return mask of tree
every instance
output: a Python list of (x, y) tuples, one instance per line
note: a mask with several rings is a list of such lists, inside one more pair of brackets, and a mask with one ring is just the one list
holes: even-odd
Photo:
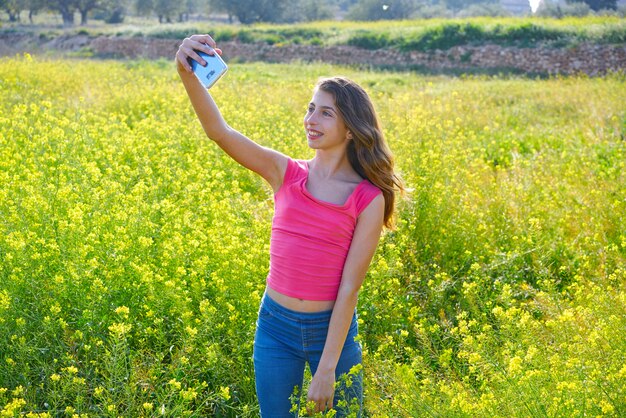
[(182, 6), (181, 10), (179, 14), (179, 22), (189, 21), (189, 16), (199, 10), (199, 6), (200, 0), (184, 0)]
[(74, 13), (78, 10), (81, 16), (81, 25), (87, 24), (89, 14), (95, 10), (101, 10), (107, 16), (105, 20), (109, 23), (121, 23), (126, 9), (127, 0), (24, 0), (34, 3), (34, 11), (38, 10), (44, 6), (50, 10), (60, 12), (65, 26), (70, 26), (74, 24)]
[(300, 0), (300, 6), (302, 10), (302, 19), (307, 21), (311, 21), (324, 20), (331, 19), (333, 15), (328, 3), (317, 0)]
[(151, 13), (154, 9), (154, 4), (153, 0), (137, 0), (135, 3), (135, 10), (138, 15), (143, 16), (147, 16), (151, 14)]
[(443, 2), (447, 8), (451, 10), (458, 11), (469, 8), (473, 6), (485, 6), (489, 5), (492, 6), (501, 4), (499, 0), (443, 0)]
[(113, 24), (122, 23), (124, 19), (129, 6), (128, 0), (102, 0), (98, 8), (100, 12), (99, 15), (106, 23)]
[(211, 5), (217, 9), (226, 12), (231, 16), (235, 16), (243, 24), (249, 24), (257, 22), (278, 22), (283, 21), (285, 11), (290, 2), (287, 0), (211, 0)]
[(373, 20), (396, 19), (407, 19), (421, 6), (423, 2), (419, 0), (360, 0), (349, 11), (348, 17), (355, 20)]
[(36, 14), (41, 10), (45, 8), (46, 4), (46, 0), (26, 0), (28, 11), (29, 9), (29, 20), (32, 25), (33, 23), (33, 16)]
[(165, 23), (163, 22), (172, 23), (172, 17), (178, 15), (183, 9), (183, 4), (178, 0), (155, 0), (153, 4), (154, 10), (158, 17), (160, 23)]
[(359, 0), (331, 0), (332, 2), (338, 6), (340, 10), (345, 11), (346, 11), (355, 4)]
[(452, 9), (450, 10), (458, 11), (469, 5), (467, 1), (461, 0), (445, 0), (444, 2), (447, 8)]
[(292, 1), (290, 7), (283, 12), (282, 19), (287, 22), (308, 21), (312, 21), (327, 20), (333, 18), (333, 13), (328, 0), (295, 0), (297, 1)]
[(86, 25), (88, 18), (88, 13), (93, 10), (102, 6), (102, 0), (76, 0), (75, 4), (80, 13), (81, 17), (81, 25)]
[(588, 5), (592, 10), (597, 11), (604, 9), (610, 9), (617, 10), (617, 0), (577, 0), (575, 1), (568, 1), (568, 3), (584, 3)]
[(465, 15), (501, 15), (505, 12), (500, 5), (500, 0), (358, 0), (350, 10), (348, 18), (359, 20), (404, 19), (416, 16), (427, 17), (440, 16), (444, 17), (449, 16), (451, 12), (457, 15), (463, 15), (463, 10)]
[(75, 0), (48, 0), (48, 8), (54, 11), (58, 11), (61, 15), (65, 26), (70, 26), (74, 24), (74, 13), (77, 9), (76, 5)]
[(20, 12), (28, 7), (25, 0), (0, 0), (0, 6), (8, 13), (10, 22), (15, 22), (20, 20)]
[(468, 17), (485, 16), (490, 16), (494, 17), (499, 16), (509, 16), (511, 13), (499, 4), (473, 4), (468, 7), (458, 12), (459, 13), (455, 16), (464, 18)]

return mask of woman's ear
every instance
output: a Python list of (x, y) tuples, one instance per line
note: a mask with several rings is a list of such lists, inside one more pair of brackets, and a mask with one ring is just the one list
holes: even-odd
[(353, 138), (352, 132), (351, 131), (347, 131), (347, 133), (346, 137), (348, 140), (352, 140)]

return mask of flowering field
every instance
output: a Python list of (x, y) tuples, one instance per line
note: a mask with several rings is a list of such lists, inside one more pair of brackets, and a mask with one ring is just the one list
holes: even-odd
[[(258, 141), (298, 158), (311, 158), (300, 124), (317, 77), (342, 73), (362, 83), (374, 98), (402, 175), (412, 192), (401, 205), (397, 230), (384, 235), (361, 294), (359, 306), (364, 356), (367, 416), (378, 417), (615, 417), (626, 416), (626, 79), (621, 74), (598, 78), (519, 79), (425, 77), (411, 74), (367, 72), (321, 65), (234, 65), (212, 91), (229, 123)], [(256, 315), (267, 271), (272, 192), (261, 180), (233, 163), (203, 136), (171, 62), (46, 61), (25, 57), (0, 60), (0, 416), (86, 416), (97, 417), (186, 416), (257, 417), (251, 354)]]

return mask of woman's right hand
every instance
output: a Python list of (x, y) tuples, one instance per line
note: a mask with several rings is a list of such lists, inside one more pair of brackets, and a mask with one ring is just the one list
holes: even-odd
[(196, 51), (201, 51), (206, 53), (212, 55), (216, 52), (221, 55), (222, 51), (217, 47), (216, 43), (211, 36), (196, 34), (184, 39), (179, 48), (176, 54), (176, 59), (177, 67), (179, 70), (183, 69), (190, 73), (193, 72), (189, 59), (192, 59), (203, 65), (207, 63), (200, 57)]

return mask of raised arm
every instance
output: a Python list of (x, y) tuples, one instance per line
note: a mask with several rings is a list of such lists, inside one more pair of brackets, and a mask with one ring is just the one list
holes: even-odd
[[(261, 175), (272, 187), (275, 193), (282, 183), (287, 164), (287, 157), (277, 151), (261, 146), (229, 126), (222, 116), (214, 100), (208, 92), (193, 73), (189, 59), (197, 60), (200, 64), (206, 63), (195, 51), (202, 51), (211, 54), (215, 53), (216, 43), (209, 35), (193, 35), (182, 42), (176, 54), (176, 63), (178, 72), (186, 90), (196, 114), (207, 136), (221, 147), (226, 153), (243, 166)], [(217, 52), (221, 52), (218, 48)]]

